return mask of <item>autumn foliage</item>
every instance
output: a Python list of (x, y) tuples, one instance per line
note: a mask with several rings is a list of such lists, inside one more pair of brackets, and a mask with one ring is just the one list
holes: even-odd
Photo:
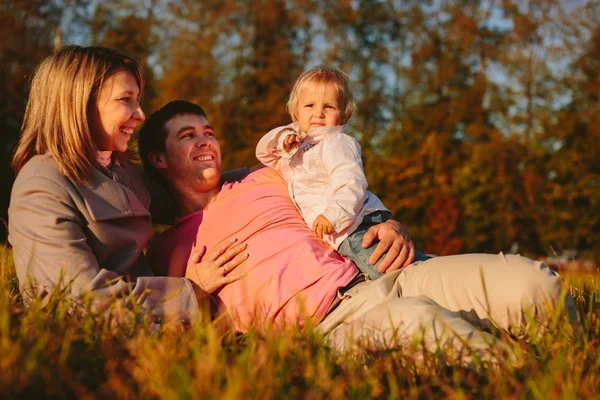
[[(540, 0), (491, 2), (414, 0), (368, 0), (325, 2), (313, 0), (207, 0), (94, 2), (87, 0), (32, 2), (5, 0), (0, 2), (0, 113), (3, 122), (2, 159), (8, 160), (17, 138), (27, 95), (27, 83), (33, 67), (54, 48), (57, 37), (64, 43), (97, 44), (123, 49), (141, 62), (148, 82), (143, 103), (147, 113), (176, 98), (194, 101), (206, 109), (222, 143), (227, 168), (256, 164), (254, 148), (259, 138), (271, 128), (290, 121), (284, 106), (292, 84), (301, 71), (320, 62), (337, 66), (349, 73), (360, 111), (350, 120), (350, 132), (360, 141), (370, 187), (408, 228), (419, 250), (439, 254), (482, 251), (493, 252), (518, 249), (523, 255), (540, 256), (574, 250), (584, 258), (600, 259), (600, 76), (600, 8), (597, 1)], [(6, 160), (0, 174), (2, 218), (6, 218), (11, 178)]]

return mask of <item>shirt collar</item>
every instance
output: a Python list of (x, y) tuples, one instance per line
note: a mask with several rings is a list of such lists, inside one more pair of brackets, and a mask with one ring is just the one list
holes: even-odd
[(314, 142), (319, 142), (327, 136), (332, 134), (336, 134), (345, 133), (347, 125), (341, 125), (343, 126), (323, 127), (319, 127), (311, 129), (305, 134), (303, 136), (303, 141), (307, 138)]

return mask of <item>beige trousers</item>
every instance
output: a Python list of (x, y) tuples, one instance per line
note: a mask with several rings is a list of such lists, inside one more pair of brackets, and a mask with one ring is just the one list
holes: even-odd
[[(510, 354), (508, 347), (494, 336), (479, 329), (494, 327), (507, 331), (515, 336), (523, 335), (532, 321), (543, 325), (548, 321), (552, 311), (561, 296), (561, 283), (557, 274), (548, 268), (545, 264), (516, 255), (490, 254), (472, 254), (438, 257), (414, 264), (402, 270), (389, 273), (374, 281), (362, 282), (348, 290), (339, 306), (329, 313), (316, 329), (321, 332), (330, 346), (341, 351), (351, 350), (355, 345), (378, 349), (389, 349), (407, 345), (416, 339), (430, 351), (449, 346), (461, 356), (466, 353), (498, 347)], [(576, 324), (576, 308), (570, 296), (565, 295), (565, 307), (571, 323)]]

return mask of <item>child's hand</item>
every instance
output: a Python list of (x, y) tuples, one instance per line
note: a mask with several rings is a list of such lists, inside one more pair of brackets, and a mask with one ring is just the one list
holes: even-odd
[(323, 238), (323, 234), (330, 235), (333, 231), (333, 226), (327, 218), (321, 214), (321, 215), (317, 216), (313, 223), (312, 230), (319, 238)]
[(286, 136), (283, 143), (284, 150), (288, 152), (297, 146), (300, 142), (299, 136), (295, 134), (291, 134)]

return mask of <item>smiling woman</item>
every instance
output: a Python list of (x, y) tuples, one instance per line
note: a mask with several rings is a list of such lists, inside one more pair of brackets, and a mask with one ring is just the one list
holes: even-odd
[(92, 129), (98, 149), (104, 151), (114, 151), (125, 152), (136, 126), (145, 119), (139, 100), (141, 93), (135, 77), (130, 71), (120, 71), (107, 78), (99, 93), (94, 111), (91, 119)]
[[(139, 102), (143, 88), (143, 79), (137, 63), (122, 52), (100, 47), (67, 46), (43, 61), (34, 73), (20, 140), (13, 159), (13, 166), (17, 176), (13, 188), (9, 210), (9, 240), (13, 247), (15, 267), (24, 301), (28, 303), (34, 295), (46, 299), (49, 293), (67, 288), (74, 300), (91, 291), (94, 306), (103, 306), (120, 303), (120, 299), (126, 296), (148, 307), (159, 318), (171, 317), (188, 322), (194, 321), (199, 312), (199, 295), (206, 296), (208, 289), (201, 290), (186, 278), (154, 277), (142, 253), (152, 232), (149, 209), (150, 198), (141, 171), (125, 156), (133, 131), (145, 118)], [(242, 251), (227, 241), (206, 257), (204, 269), (221, 278), (220, 267)], [(230, 248), (228, 255), (213, 261)], [(182, 132), (178, 138), (183, 140), (186, 133)]]

